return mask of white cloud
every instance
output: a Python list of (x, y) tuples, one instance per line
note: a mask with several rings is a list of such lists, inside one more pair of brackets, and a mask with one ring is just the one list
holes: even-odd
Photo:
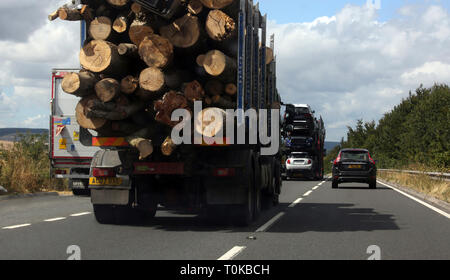
[(386, 22), (378, 22), (376, 10), (357, 6), (348, 5), (333, 17), (323, 17), (309, 23), (278, 24), (274, 22), (269, 23), (269, 31), (276, 34), (276, 45), (278, 80), (278, 88), (285, 102), (300, 103), (309, 103), (324, 117), (328, 130), (328, 140), (338, 140), (345, 135), (347, 125), (353, 125), (360, 117), (367, 121), (376, 120), (400, 102), (402, 98), (407, 96), (410, 90), (415, 90), (421, 83), (428, 87), (435, 83), (450, 83), (450, 23), (448, 11), (439, 6), (430, 6), (425, 10), (412, 6), (405, 6), (400, 9), (400, 17)]

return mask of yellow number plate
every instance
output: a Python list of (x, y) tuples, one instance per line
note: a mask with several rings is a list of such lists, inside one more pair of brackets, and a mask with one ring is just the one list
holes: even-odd
[(91, 177), (89, 181), (89, 184), (93, 186), (118, 186), (122, 185), (123, 182), (122, 178), (111, 177), (101, 178), (95, 177)]
[(349, 168), (352, 169), (360, 169), (363, 167), (360, 165), (350, 165)]

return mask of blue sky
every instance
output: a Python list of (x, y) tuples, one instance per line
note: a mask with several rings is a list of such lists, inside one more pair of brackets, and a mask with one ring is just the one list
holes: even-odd
[[(360, 6), (368, 2), (365, 0), (354, 0), (350, 1), (346, 0), (259, 0), (260, 8), (263, 13), (267, 13), (270, 20), (275, 20), (278, 24), (300, 22), (310, 22), (319, 17), (326, 16), (330, 17), (333, 16), (348, 4), (351, 4)], [(450, 8), (450, 0), (417, 0), (413, 1), (399, 0), (381, 0), (381, 8), (378, 12), (380, 21), (386, 21), (397, 16), (396, 11), (403, 6), (413, 4), (420, 4), (427, 6), (435, 4), (440, 5), (448, 9)]]

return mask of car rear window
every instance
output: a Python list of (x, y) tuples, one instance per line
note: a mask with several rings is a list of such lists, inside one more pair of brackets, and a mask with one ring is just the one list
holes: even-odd
[(341, 154), (341, 160), (354, 160), (367, 161), (369, 160), (369, 156), (367, 152), (359, 151), (343, 151)]
[(296, 108), (295, 109), (295, 114), (298, 115), (303, 114), (307, 114), (309, 113), (309, 109), (304, 107), (298, 107)]
[(295, 159), (303, 158), (307, 158), (309, 157), (307, 153), (301, 153), (303, 154), (298, 154), (290, 155), (290, 158), (297, 158)]

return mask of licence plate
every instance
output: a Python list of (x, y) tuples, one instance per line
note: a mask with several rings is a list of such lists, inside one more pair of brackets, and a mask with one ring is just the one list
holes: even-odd
[(123, 181), (123, 179), (121, 178), (113, 177), (101, 178), (95, 177), (91, 177), (89, 181), (89, 184), (93, 186), (118, 186), (122, 185)]
[(349, 165), (349, 169), (360, 169), (363, 167), (360, 165)]

